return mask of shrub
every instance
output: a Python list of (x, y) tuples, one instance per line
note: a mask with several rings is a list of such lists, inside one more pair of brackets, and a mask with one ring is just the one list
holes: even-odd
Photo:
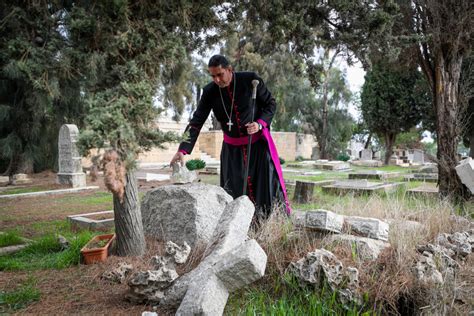
[(193, 159), (186, 162), (186, 166), (188, 170), (196, 170), (203, 169), (206, 165), (205, 161), (204, 161), (200, 159)]
[(341, 153), (337, 155), (336, 160), (343, 161), (348, 161), (350, 158), (350, 156), (344, 153)]
[(24, 243), (20, 236), (15, 232), (11, 231), (1, 234), (0, 235), (0, 247), (4, 247), (9, 246), (22, 244)]
[(299, 162), (303, 161), (305, 159), (300, 155), (298, 156), (297, 156), (295, 160)]
[(280, 164), (283, 165), (285, 164), (285, 160), (281, 157), (279, 157)]

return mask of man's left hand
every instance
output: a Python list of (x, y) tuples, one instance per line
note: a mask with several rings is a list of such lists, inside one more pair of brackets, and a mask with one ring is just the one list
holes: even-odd
[(247, 129), (247, 133), (250, 135), (257, 133), (260, 129), (260, 124), (256, 122), (250, 122), (252, 123), (248, 123), (245, 125)]

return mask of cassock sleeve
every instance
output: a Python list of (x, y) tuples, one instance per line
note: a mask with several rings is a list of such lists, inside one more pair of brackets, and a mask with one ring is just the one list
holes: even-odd
[(259, 76), (255, 74), (255, 78), (259, 81), (259, 85), (257, 87), (257, 91), (256, 102), (261, 111), (261, 115), (255, 120), (263, 120), (265, 127), (269, 126), (276, 111), (276, 102), (274, 98), (269, 91), (263, 81)]
[(182, 142), (179, 147), (178, 151), (184, 152), (188, 154), (191, 154), (203, 125), (207, 119), (211, 110), (211, 106), (208, 100), (208, 94), (206, 90), (204, 90), (196, 110), (193, 114), (192, 118), (185, 130), (185, 133), (188, 133), (188, 139)]

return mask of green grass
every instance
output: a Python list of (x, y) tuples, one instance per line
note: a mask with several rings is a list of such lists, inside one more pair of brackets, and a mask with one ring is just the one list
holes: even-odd
[(48, 190), (43, 187), (27, 187), (25, 188), (14, 188), (5, 190), (0, 192), (0, 195), (5, 195), (16, 194), (27, 193), (38, 192)]
[(10, 232), (1, 233), (0, 236), (0, 247), (3, 247), (16, 245), (23, 244), (24, 242), (21, 238), (16, 231), (8, 231)]
[(0, 313), (7, 313), (15, 311), (24, 308), (31, 303), (39, 300), (41, 295), (40, 291), (36, 287), (36, 280), (33, 278), (29, 278), (26, 282), (17, 288), (11, 291), (6, 291), (0, 290)]
[(82, 204), (91, 205), (110, 203), (111, 208), (113, 205), (113, 197), (111, 193), (109, 192), (94, 192), (96, 193), (90, 195), (84, 196), (80, 196), (70, 195), (66, 196), (61, 199), (61, 202), (65, 204), (78, 202)]
[(283, 278), (279, 277), (275, 280), (272, 287), (260, 285), (256, 285), (248, 287), (231, 295), (225, 310), (226, 315), (279, 315), (283, 316), (290, 315), (371, 315), (377, 315), (368, 306), (346, 306), (339, 302), (336, 292), (326, 290), (325, 288), (318, 290), (305, 286), (300, 286), (296, 280), (285, 275)]
[(48, 234), (36, 240), (29, 246), (17, 253), (5, 256), (0, 256), (0, 271), (36, 270), (41, 269), (62, 269), (70, 266), (79, 264), (81, 255), (80, 250), (95, 234), (87, 230), (76, 234), (72, 233), (64, 234), (70, 243), (69, 249), (62, 250), (57, 238), (57, 234)]

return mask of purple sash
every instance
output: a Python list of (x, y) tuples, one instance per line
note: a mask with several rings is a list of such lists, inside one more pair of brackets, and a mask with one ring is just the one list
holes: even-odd
[[(287, 196), (286, 188), (283, 176), (277, 149), (275, 145), (269, 130), (268, 130), (266, 121), (260, 120), (256, 121), (261, 124), (263, 127), (262, 131), (252, 135), (252, 143), (253, 143), (264, 137), (268, 144), (271, 157), (277, 172), (279, 179), (280, 185), (284, 194), (286, 209), (287, 214), (290, 215), (291, 209)], [(248, 145), (248, 136), (245, 136), (237, 138), (231, 137), (225, 134), (224, 135), (224, 142), (236, 146)]]

